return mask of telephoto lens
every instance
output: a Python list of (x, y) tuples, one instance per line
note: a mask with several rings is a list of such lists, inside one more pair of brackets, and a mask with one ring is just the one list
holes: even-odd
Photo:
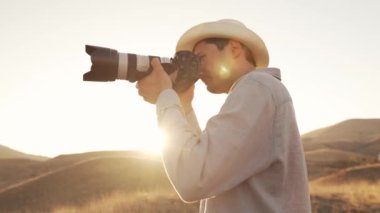
[(83, 81), (104, 81), (126, 80), (130, 82), (134, 82), (139, 80), (151, 73), (152, 69), (150, 62), (155, 57), (159, 59), (165, 71), (169, 74), (173, 73), (174, 71), (178, 71), (177, 76), (173, 84), (173, 88), (178, 92), (182, 92), (191, 87), (199, 78), (199, 65), (200, 61), (198, 56), (189, 51), (183, 51), (177, 52), (173, 58), (140, 55), (129, 53), (120, 53), (116, 50), (108, 48), (88, 45), (86, 45), (86, 53), (91, 56), (91, 61), (92, 63), (91, 70), (83, 75)]
[[(128, 53), (120, 53), (116, 50), (108, 48), (100, 47), (96, 46), (86, 45), (86, 51), (91, 57), (92, 67), (91, 65), (91, 70), (83, 75), (83, 81), (114, 81), (117, 79), (123, 80), (127, 80), (131, 82), (134, 82), (149, 74), (152, 70), (150, 63), (151, 59), (156, 56), (149, 56), (139, 55)], [(175, 67), (170, 63), (170, 58), (158, 57), (159, 58), (166, 72), (171, 73), (175, 71)]]

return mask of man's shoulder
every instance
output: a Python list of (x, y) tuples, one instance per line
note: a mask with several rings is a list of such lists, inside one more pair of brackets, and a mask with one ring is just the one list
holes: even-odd
[(258, 68), (254, 70), (253, 70), (245, 75), (243, 78), (252, 79), (259, 79), (271, 81), (275, 80), (277, 83), (277, 81), (281, 81), (281, 71), (277, 68)]
[(261, 69), (256, 69), (249, 72), (243, 76), (236, 82), (236, 86), (240, 85), (251, 84), (258, 84), (268, 88), (278, 87), (278, 86), (282, 87), (281, 78), (280, 70), (276, 68), (259, 68)]
[[(257, 85), (261, 88), (269, 92), (270, 96), (275, 99), (275, 101), (283, 102), (285, 100), (291, 100), (290, 94), (286, 88), (281, 81), (281, 77), (280, 70), (276, 68), (261, 68), (252, 71), (243, 76), (236, 85), (236, 89), (242, 88), (246, 87), (243, 85)], [(256, 90), (259, 87), (255, 87)]]

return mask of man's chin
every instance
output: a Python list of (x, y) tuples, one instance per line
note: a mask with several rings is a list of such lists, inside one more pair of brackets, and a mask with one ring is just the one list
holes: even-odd
[(210, 85), (205, 85), (207, 86), (207, 90), (211, 93), (216, 94), (220, 94), (225, 92), (215, 87)]

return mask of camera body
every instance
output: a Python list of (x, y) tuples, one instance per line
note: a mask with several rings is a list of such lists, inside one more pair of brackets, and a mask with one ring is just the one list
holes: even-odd
[(183, 92), (193, 85), (199, 78), (200, 73), (199, 70), (200, 60), (198, 56), (189, 51), (183, 51), (177, 52), (173, 58), (139, 55), (131, 53), (120, 53), (116, 50), (108, 48), (88, 45), (86, 45), (86, 53), (91, 56), (91, 61), (92, 63), (91, 70), (83, 75), (83, 81), (105, 81), (126, 80), (130, 82), (134, 82), (139, 80), (151, 73), (152, 69), (150, 63), (153, 58), (159, 58), (164, 69), (169, 74), (178, 71), (177, 76), (173, 84), (174, 89), (178, 92)]

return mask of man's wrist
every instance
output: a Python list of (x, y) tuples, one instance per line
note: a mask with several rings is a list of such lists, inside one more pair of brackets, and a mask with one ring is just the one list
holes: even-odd
[(186, 115), (192, 112), (193, 110), (192, 104), (191, 103), (189, 104), (183, 104), (182, 102), (182, 107), (185, 114)]

